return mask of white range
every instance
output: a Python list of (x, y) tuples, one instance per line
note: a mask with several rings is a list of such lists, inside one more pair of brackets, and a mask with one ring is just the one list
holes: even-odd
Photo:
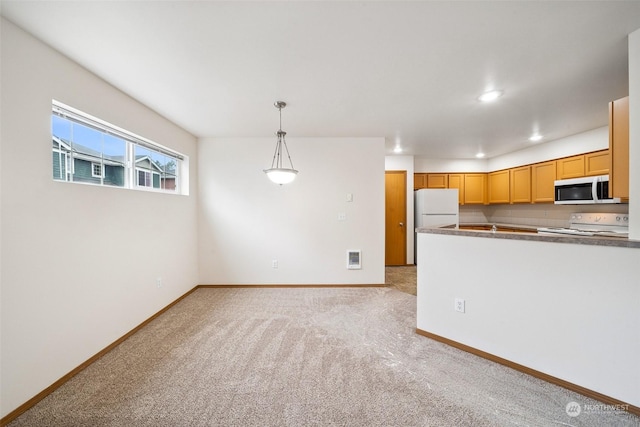
[(583, 236), (602, 236), (628, 238), (629, 218), (628, 214), (610, 213), (573, 213), (570, 217), (570, 225), (568, 228), (540, 227), (537, 230), (539, 234), (563, 234)]

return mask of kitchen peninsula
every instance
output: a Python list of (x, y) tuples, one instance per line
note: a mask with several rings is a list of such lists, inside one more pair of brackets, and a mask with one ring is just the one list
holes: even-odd
[(636, 278), (640, 276), (640, 242), (621, 238), (557, 236), (528, 233), (497, 232), (440, 228), (417, 229), (417, 332), (566, 387), (607, 403), (629, 404), (632, 412), (640, 412), (640, 369), (636, 363), (640, 354), (640, 311), (638, 307), (640, 291)]

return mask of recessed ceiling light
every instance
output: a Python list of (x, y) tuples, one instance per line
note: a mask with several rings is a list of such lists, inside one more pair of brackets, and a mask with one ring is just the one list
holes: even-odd
[(477, 158), (481, 158), (485, 157), (485, 153), (481, 152), (477, 153), (476, 156)]
[(484, 102), (491, 102), (497, 99), (503, 95), (503, 91), (497, 90), (492, 90), (494, 91), (489, 91), (482, 94), (478, 99), (479, 101)]
[(537, 142), (543, 139), (543, 136), (539, 134), (533, 134), (529, 139), (529, 141), (533, 142)]
[(399, 146), (396, 146), (393, 150), (394, 153), (402, 153), (403, 149)]

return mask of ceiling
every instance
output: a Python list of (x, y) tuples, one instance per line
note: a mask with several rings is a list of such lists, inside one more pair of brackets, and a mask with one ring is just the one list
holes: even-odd
[[(491, 157), (529, 147), (528, 137), (537, 130), (547, 142), (608, 124), (608, 101), (628, 95), (628, 62), (627, 35), (640, 27), (640, 1), (468, 1), (281, 1), (0, 1), (2, 15), (99, 76), (198, 137), (272, 136), (278, 128), (278, 113), (273, 101), (282, 100), (289, 104), (282, 112), (283, 127), (290, 140), (297, 137), (385, 137), (388, 154), (399, 144), (407, 154), (432, 158), (473, 158), (479, 150)], [(498, 101), (483, 105), (476, 97), (489, 88), (505, 92)]]

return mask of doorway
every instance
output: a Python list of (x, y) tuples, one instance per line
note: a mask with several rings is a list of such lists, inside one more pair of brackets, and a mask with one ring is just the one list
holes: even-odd
[(406, 223), (406, 195), (407, 175), (407, 171), (385, 171), (385, 265), (406, 265), (406, 244), (407, 240)]

